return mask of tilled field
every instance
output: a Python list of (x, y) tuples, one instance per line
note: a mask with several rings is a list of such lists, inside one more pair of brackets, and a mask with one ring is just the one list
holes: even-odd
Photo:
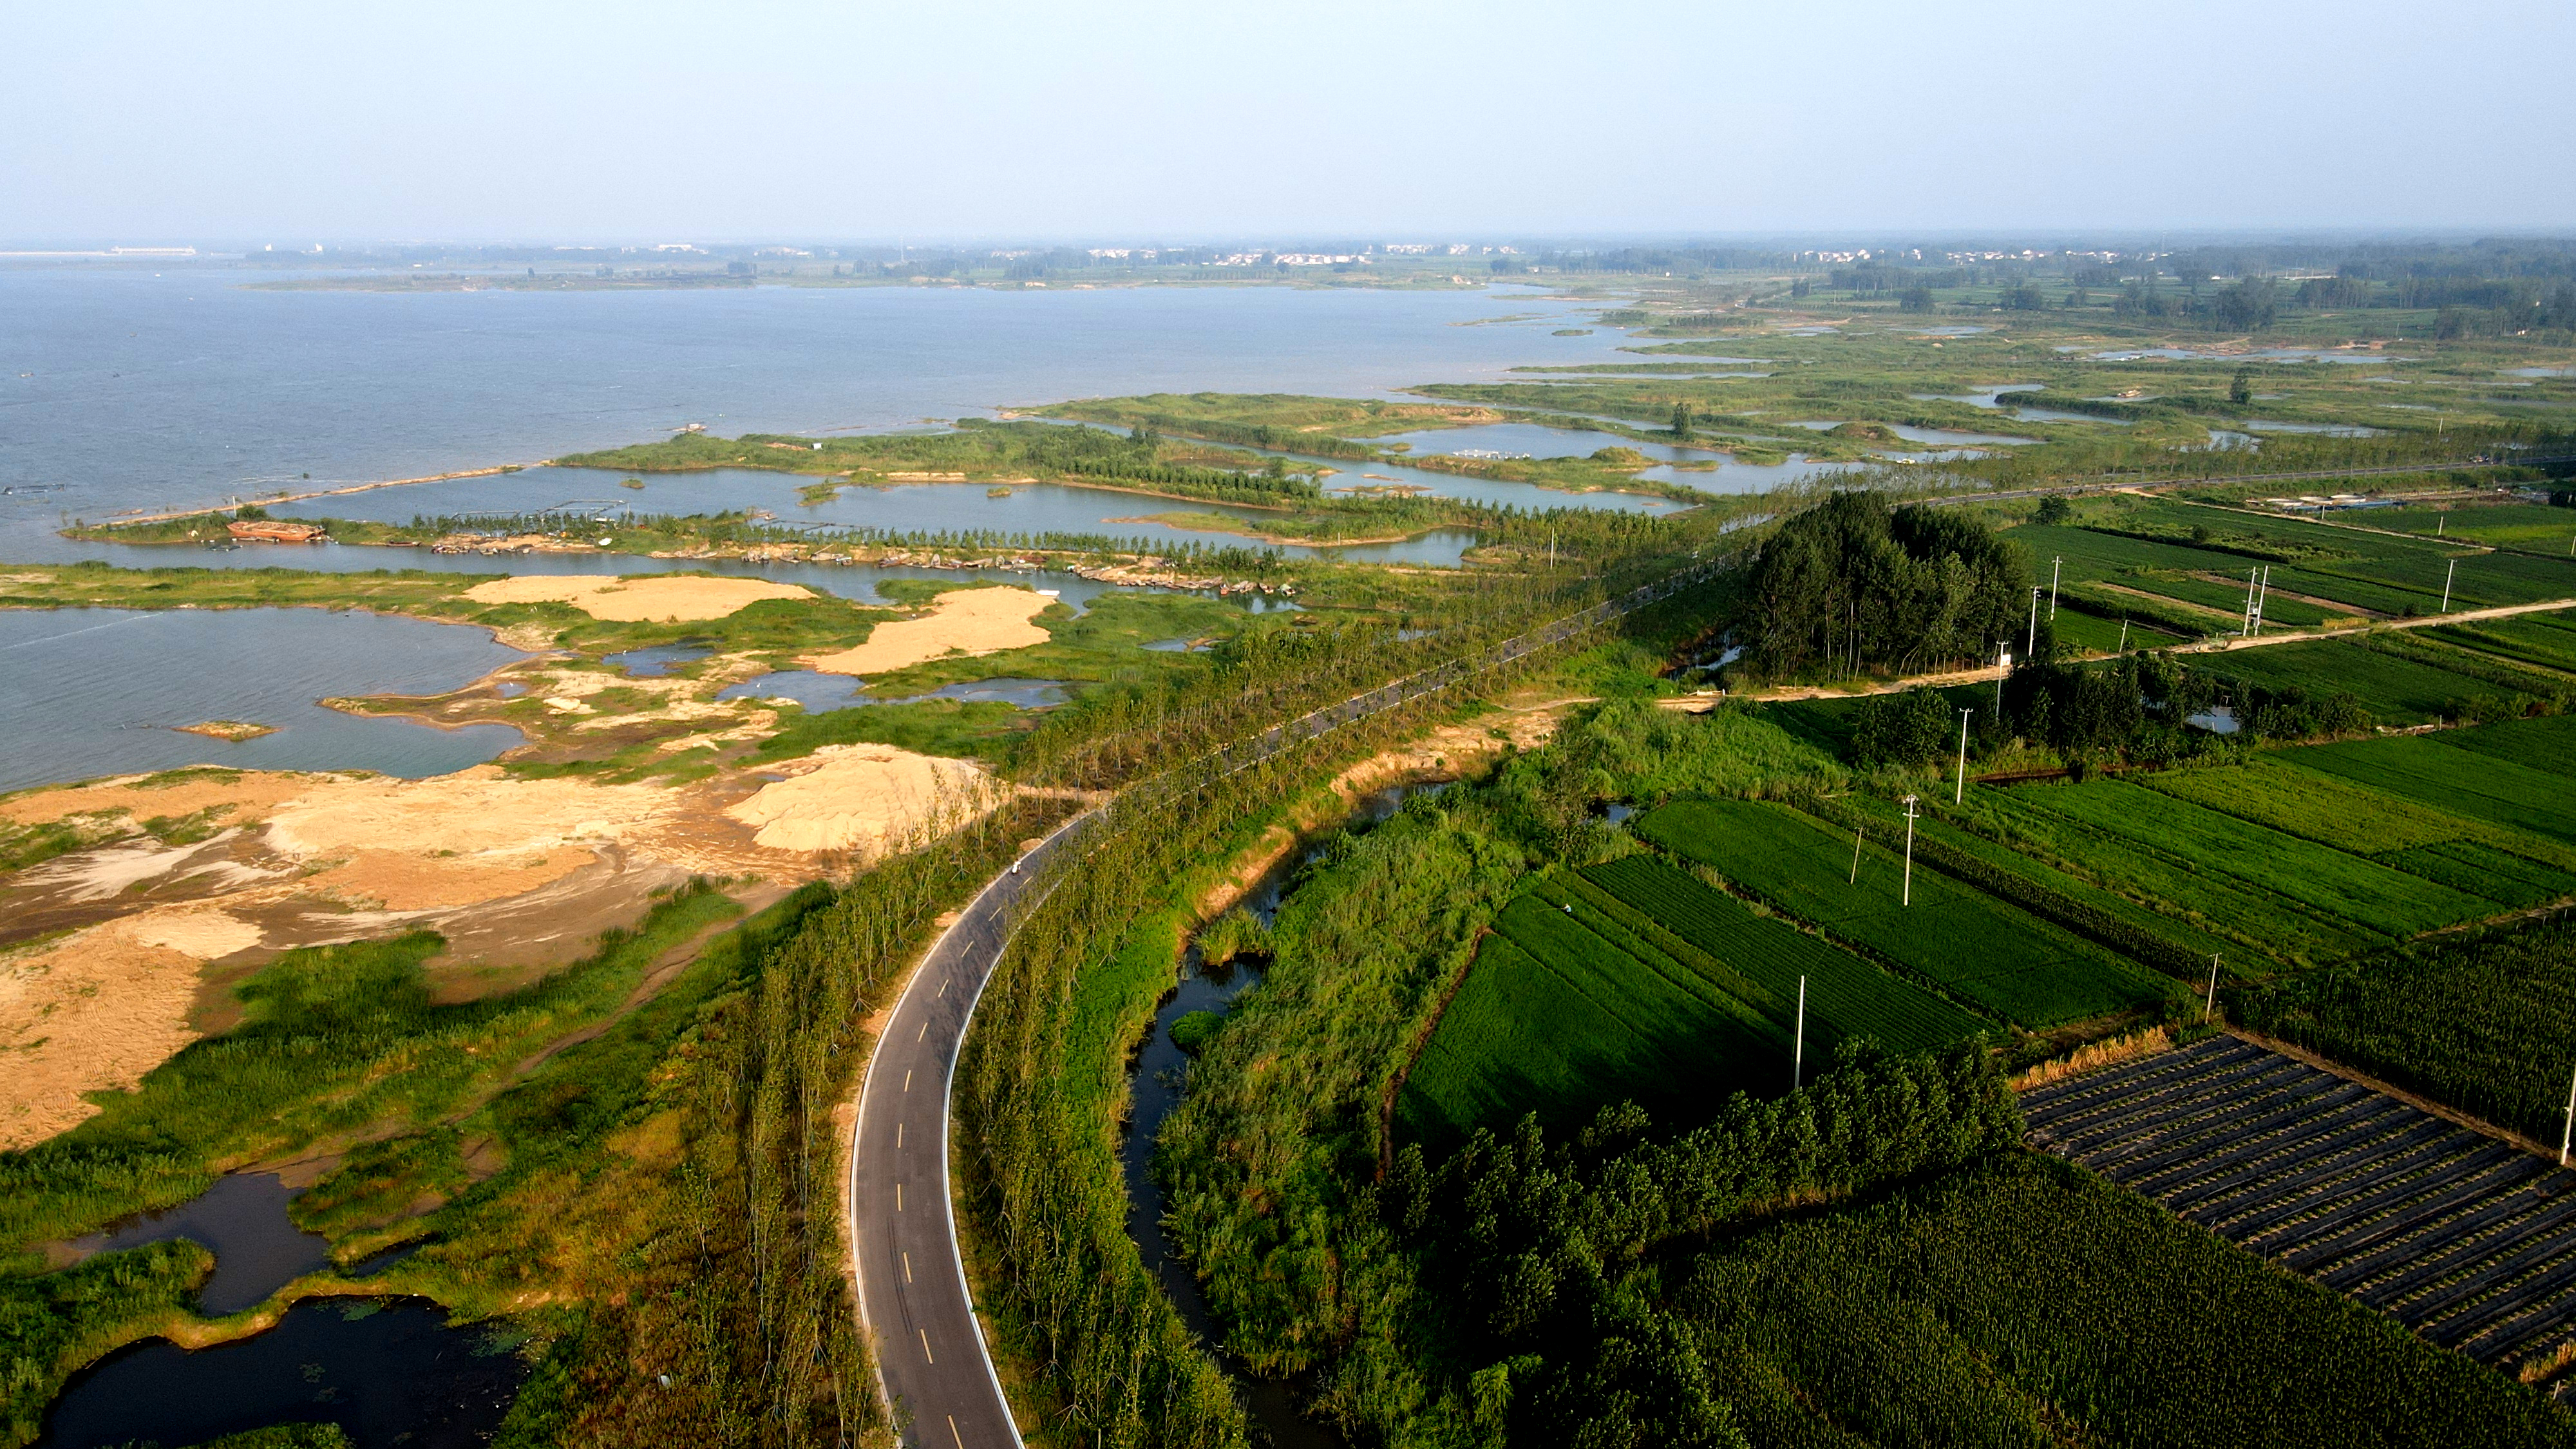
[[(2576, 1173), (2352, 1082), (2237, 1038), (2220, 1036), (2172, 1052), (2036, 1088), (2022, 1097), (2031, 1141), (2153, 1198), (2181, 1217), (2390, 1315), (2427, 1340), (2532, 1380), (2558, 1373), (2576, 1334)], [(2549, 1385), (2562, 1400), (2576, 1387), (2576, 1373)]]

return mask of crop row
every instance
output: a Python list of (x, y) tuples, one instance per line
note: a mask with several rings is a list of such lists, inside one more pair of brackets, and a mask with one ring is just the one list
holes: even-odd
[(2496, 1364), (2555, 1366), (2554, 1353), (2576, 1337), (2576, 1312), (2560, 1290), (2576, 1277), (2576, 1193), (2542, 1161), (2349, 1081), (2235, 1038), (2217, 1037), (2172, 1053), (2036, 1089), (2024, 1097), (2032, 1140), (2155, 1199), (2183, 1217), (2385, 1312), (2429, 1339)]
[(2399, 739), (2340, 742), (2285, 751), (2280, 758), (2300, 767), (2478, 820), (2576, 846), (2576, 719), (2562, 715)]
[(1901, 858), (1880, 841), (1856, 843), (1798, 811), (1766, 801), (1683, 801), (1660, 808), (1635, 823), (1641, 837), (1705, 866), (1775, 906), (1885, 957), (2005, 1019), (2037, 1028), (2115, 1011), (2164, 995), (2165, 987), (2136, 967), (2064, 930), (1928, 868), (1912, 871), (1911, 904), (1905, 904)]
[(1730, 968), (1747, 980), (1750, 990), (1741, 993), (1776, 1023), (1790, 1022), (1801, 979), (1805, 981), (1811, 1030), (1820, 1023), (1830, 1036), (1866, 1035), (1899, 1052), (1931, 1049), (1979, 1032), (1987, 1023), (1903, 980), (1782, 921), (1757, 915), (1742, 903), (1651, 857), (1632, 856), (1587, 869), (1567, 882), (1607, 909), (1669, 934), (1676, 954), (1699, 953), (1712, 970)]

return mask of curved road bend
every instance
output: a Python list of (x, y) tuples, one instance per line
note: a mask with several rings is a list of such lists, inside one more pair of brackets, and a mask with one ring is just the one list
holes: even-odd
[[(933, 946), (893, 1008), (863, 1081), (851, 1147), (846, 1203), (862, 1324), (872, 1337), (885, 1399), (905, 1425), (904, 1443), (926, 1449), (1013, 1449), (1022, 1444), (976, 1320), (955, 1235), (947, 1173), (948, 1111), (954, 1066), (977, 1000), (1007, 941), (1015, 904), (1045, 876), (1048, 861), (1101, 813), (1078, 814), (981, 891)], [(1296, 743), (1439, 690), (1672, 594), (1732, 562), (1731, 557), (1706, 562), (1492, 647), (1470, 660), (1454, 661), (1302, 716), (1194, 763), (1218, 776), (1232, 774)]]
[(954, 1233), (947, 1170), (948, 1108), (953, 1071), (974, 1005), (1008, 938), (1014, 905), (1044, 876), (1048, 860), (1097, 814), (1085, 811), (1059, 827), (1010, 871), (989, 882), (934, 944), (898, 1000), (884, 1028), (863, 1081), (849, 1158), (848, 1207), (862, 1326), (871, 1330), (884, 1395), (898, 1416), (912, 1415), (903, 1442), (935, 1449), (994, 1449), (1021, 1444), (975, 1318)]

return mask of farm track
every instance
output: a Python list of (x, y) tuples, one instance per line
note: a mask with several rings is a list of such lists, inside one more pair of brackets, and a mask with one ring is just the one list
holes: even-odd
[[(2036, 1087), (2021, 1098), (2031, 1142), (2148, 1196), (2179, 1216), (2390, 1316), (2425, 1339), (2509, 1373), (2551, 1368), (2576, 1332), (2576, 1177), (2526, 1151), (2250, 1041), (2224, 1035), (2180, 1049)], [(2547, 1389), (2564, 1402), (2576, 1396), (2576, 1373), (2561, 1373)]]

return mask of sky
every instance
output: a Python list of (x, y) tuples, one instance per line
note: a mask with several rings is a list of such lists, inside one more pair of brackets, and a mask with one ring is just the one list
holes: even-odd
[(2576, 230), (2576, 115), (2543, 58), (2576, 55), (2576, 5), (2566, 0), (2243, 0), (2084, 5), (1587, 0), (1019, 3), (485, 3), (410, 5), (0, 2), (10, 81), (0, 88), (0, 239), (10, 243), (509, 241), (1162, 241), (1655, 236)]

